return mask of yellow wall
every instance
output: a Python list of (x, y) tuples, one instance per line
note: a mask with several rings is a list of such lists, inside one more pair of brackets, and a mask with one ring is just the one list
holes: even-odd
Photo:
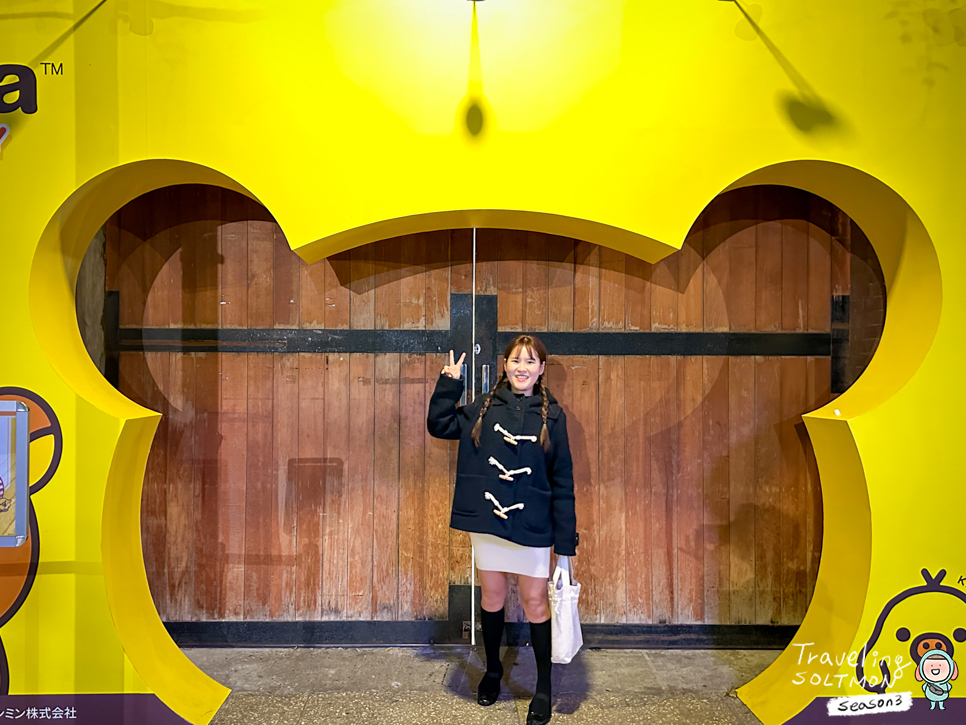
[[(678, 247), (705, 204), (728, 186), (764, 182), (791, 184), (821, 193), (860, 223), (882, 258), (890, 293), (885, 338), (874, 363), (851, 392), (809, 420), (826, 492), (826, 544), (814, 604), (800, 634), (830, 650), (861, 648), (885, 600), (921, 581), (920, 568), (966, 574), (966, 554), (955, 533), (965, 497), (959, 484), (964, 387), (959, 383), (966, 316), (963, 246), (965, 23), (929, 1), (762, 0), (745, 8), (761, 22), (757, 33), (734, 1), (488, 0), (478, 6), (478, 63), (471, 65), (472, 4), (461, 0), (111, 0), (11, 1), (2, 8), (0, 63), (28, 64), (38, 72), (38, 113), (0, 114), (12, 131), (0, 162), (0, 268), (6, 270), (2, 383), (30, 388), (53, 404), (66, 433), (64, 460), (53, 483), (35, 496), (42, 546), (38, 579), (23, 609), (0, 631), (11, 665), (11, 692), (153, 692), (193, 723), (206, 723), (228, 692), (192, 668), (165, 636), (150, 603), (138, 548), (137, 501), (155, 416), (125, 401), (99, 377), (83, 351), (72, 309), (74, 279), (86, 243), (111, 212), (142, 191), (177, 182), (206, 181), (244, 189), (270, 208), (293, 245), (309, 260), (392, 234), (455, 226), (505, 226), (569, 234), (654, 260)], [(815, 697), (842, 694), (825, 687), (796, 686), (794, 657), (787, 654), (740, 694), (766, 724), (784, 722)], [(463, 120), (473, 101), (485, 111), (483, 132), (470, 135)], [(43, 61), (63, 65), (63, 75), (44, 75)]]

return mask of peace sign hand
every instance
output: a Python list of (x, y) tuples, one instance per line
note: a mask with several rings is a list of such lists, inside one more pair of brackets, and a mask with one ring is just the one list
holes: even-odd
[(454, 363), (454, 354), (453, 350), (449, 350), (449, 364), (444, 366), (444, 367), (440, 373), (451, 378), (458, 379), (461, 377), (461, 369), (463, 362), (465, 359), (465, 352), (461, 354), (461, 356), (458, 361)]

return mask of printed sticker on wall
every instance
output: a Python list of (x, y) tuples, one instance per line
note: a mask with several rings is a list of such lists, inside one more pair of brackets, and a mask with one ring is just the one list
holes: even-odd
[(21, 546), (26, 543), (28, 510), (27, 501), (29, 454), (29, 409), (23, 401), (0, 401), (0, 546)]
[[(933, 577), (926, 568), (920, 572), (925, 583), (913, 586), (896, 595), (885, 604), (856, 665), (856, 678), (867, 691), (881, 695), (891, 688), (901, 689), (896, 683), (903, 678), (903, 669), (908, 666), (915, 669), (915, 683), (905, 678), (901, 690), (920, 689), (932, 709), (944, 710), (958, 674), (958, 666), (955, 660), (955, 643), (966, 643), (966, 589), (945, 585), (946, 570), (941, 570)], [(868, 674), (877, 664), (879, 676)], [(907, 655), (911, 658), (898, 666)]]
[[(27, 462), (27, 475), (21, 478), (23, 490), (19, 492), (19, 499), (8, 506), (9, 512), (7, 519), (0, 513), (0, 527), (15, 521), (14, 508), (18, 504), (25, 507), (27, 512), (26, 540), (19, 546), (0, 547), (0, 569), (4, 574), (0, 579), (0, 628), (17, 614), (31, 592), (37, 573), (40, 554), (39, 527), (31, 497), (39, 493), (53, 478), (62, 460), (63, 434), (60, 422), (52, 407), (43, 397), (28, 389), (12, 386), (2, 386), (0, 390), (0, 404), (13, 405), (18, 409), (24, 407), (29, 410), (28, 429), (29, 454), (21, 452), (21, 460)], [(8, 499), (18, 492), (10, 484), (15, 482), (15, 460), (11, 461), (0, 459), (0, 476), (5, 484), (2, 498)], [(3, 643), (0, 637), (0, 696), (9, 696), (10, 672)], [(0, 711), (0, 719), (6, 711), (6, 705)]]

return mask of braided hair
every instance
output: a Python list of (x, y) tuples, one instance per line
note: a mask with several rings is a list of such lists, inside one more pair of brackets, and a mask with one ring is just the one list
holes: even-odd
[(544, 451), (550, 451), (550, 440), (547, 422), (549, 407), (549, 392), (547, 388), (543, 383), (543, 375), (541, 375), (537, 383), (540, 389), (542, 400), (541, 414), (542, 416), (542, 427), (539, 442)]
[[(507, 346), (504, 351), (504, 360), (509, 359), (515, 349), (521, 346), (536, 354), (538, 359), (544, 364), (548, 358), (545, 346), (537, 337), (529, 335), (517, 335)], [(549, 409), (549, 391), (543, 381), (544, 375), (542, 373), (534, 385), (538, 388), (542, 399), (541, 413), (542, 419), (542, 426), (539, 442), (544, 451), (548, 451), (551, 445), (547, 422)], [(486, 396), (480, 409), (480, 414), (473, 427), (471, 435), (475, 445), (479, 448), (483, 418), (491, 404), (493, 397), (501, 387), (510, 385), (505, 368), (496, 385)]]

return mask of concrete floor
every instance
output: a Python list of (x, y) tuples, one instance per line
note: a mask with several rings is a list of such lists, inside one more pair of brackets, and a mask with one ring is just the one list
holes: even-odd
[[(475, 703), (475, 686), (484, 670), (478, 653), (468, 646), (429, 647), (282, 649), (185, 649), (186, 655), (204, 671), (234, 690), (211, 725), (315, 725), (406, 724), (517, 725), (525, 722), (536, 674), (530, 648), (504, 648), (504, 688), (498, 703), (485, 709)], [(759, 722), (732, 692), (767, 667), (778, 656), (778, 651), (674, 650), (583, 650), (570, 665), (553, 665), (554, 724), (590, 725), (596, 723), (656, 724), (753, 725)]]

